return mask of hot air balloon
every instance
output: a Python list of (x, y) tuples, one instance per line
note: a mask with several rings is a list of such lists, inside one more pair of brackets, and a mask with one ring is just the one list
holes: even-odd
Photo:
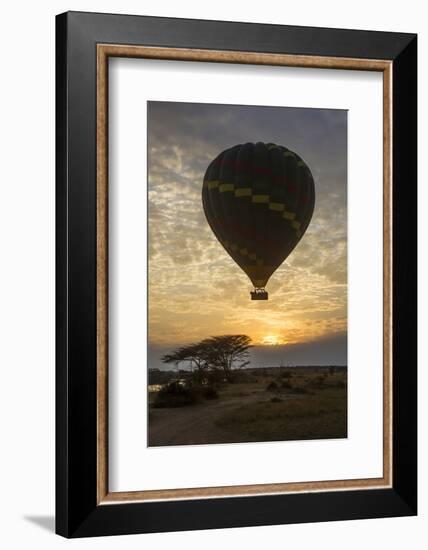
[(310, 222), (314, 210), (315, 196), (314, 181), (309, 167), (296, 153), (280, 145), (259, 142), (236, 145), (223, 151), (209, 164), (204, 177), (202, 191), (202, 201), (206, 218), (215, 236), (231, 257), (247, 275), (254, 286), (251, 299), (264, 300), (269, 299), (265, 287), (270, 277), (294, 249), (304, 234)]

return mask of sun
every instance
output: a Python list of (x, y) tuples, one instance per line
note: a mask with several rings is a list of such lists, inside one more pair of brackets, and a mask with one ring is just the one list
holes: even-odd
[(272, 346), (281, 344), (281, 338), (277, 335), (265, 335), (261, 340), (262, 345), (270, 345)]

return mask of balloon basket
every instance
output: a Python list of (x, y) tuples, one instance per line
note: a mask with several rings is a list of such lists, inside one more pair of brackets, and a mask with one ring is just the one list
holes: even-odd
[(253, 300), (268, 300), (268, 292), (263, 289), (255, 288), (254, 290), (250, 292), (252, 301)]

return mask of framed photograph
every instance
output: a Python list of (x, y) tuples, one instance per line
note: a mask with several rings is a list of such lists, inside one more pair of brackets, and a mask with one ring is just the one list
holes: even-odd
[(74, 537), (415, 515), (417, 510), (416, 325), (416, 35), (408, 34), (71, 12), (57, 16), (57, 225), (56, 519), (58, 535)]

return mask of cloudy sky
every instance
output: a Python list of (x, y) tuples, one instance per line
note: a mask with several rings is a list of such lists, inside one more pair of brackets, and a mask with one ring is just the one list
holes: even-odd
[[(161, 367), (160, 355), (177, 347), (212, 335), (244, 333), (250, 336), (256, 346), (253, 351), (253, 365), (300, 364), (346, 364), (347, 360), (347, 179), (347, 111), (336, 110), (149, 102), (148, 107), (149, 245), (149, 367)], [(247, 277), (229, 256), (214, 236), (206, 221), (201, 202), (202, 183), (207, 164), (223, 150), (236, 144), (257, 141), (278, 143), (294, 151), (310, 166), (315, 182), (316, 202), (312, 220), (306, 233), (294, 251), (272, 276), (267, 286), (269, 301), (251, 301), (249, 295), (252, 285)]]

